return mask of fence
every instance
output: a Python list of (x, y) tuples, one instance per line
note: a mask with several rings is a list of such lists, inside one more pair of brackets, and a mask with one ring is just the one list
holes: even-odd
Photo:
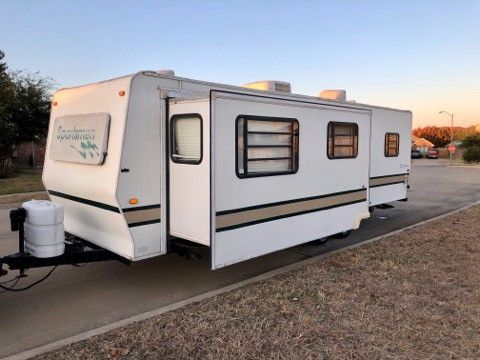
[(13, 157), (16, 164), (23, 165), (29, 165), (35, 168), (43, 167), (45, 155), (46, 140), (42, 140), (37, 142), (27, 142), (21, 144), (17, 147)]

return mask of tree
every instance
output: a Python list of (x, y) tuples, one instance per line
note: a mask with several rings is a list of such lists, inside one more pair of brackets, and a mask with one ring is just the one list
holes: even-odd
[(31, 141), (37, 141), (46, 136), (48, 126), (50, 111), (50, 103), (52, 84), (51, 78), (41, 78), (38, 74), (16, 73), (11, 76), (15, 84), (15, 96), (14, 101), (15, 109), (12, 113), (12, 122), (16, 125), (15, 144)]
[(38, 140), (45, 136), (48, 128), (48, 123), (50, 108), (50, 100), (53, 81), (49, 78), (43, 78), (36, 74), (21, 72), (10, 73), (4, 60), (5, 54), (0, 50), (0, 177), (9, 177), (10, 171), (11, 157), (14, 147), (22, 142)]
[(428, 126), (423, 128), (417, 128), (412, 131), (413, 135), (424, 138), (429, 141), (433, 143), (437, 147), (442, 147), (447, 145), (450, 141), (450, 129), (445, 127)]
[(470, 126), (468, 127), (455, 127), (454, 130), (454, 140), (459, 140), (463, 142), (464, 140), (465, 139), (473, 135), (478, 134), (479, 134), (477, 130), (476, 126)]
[(10, 162), (11, 164), (10, 156), (14, 146), (12, 139), (14, 139), (16, 130), (12, 120), (12, 113), (14, 98), (14, 85), (7, 71), (8, 68), (6, 64), (3, 60), (6, 55), (0, 50), (0, 177), (5, 177), (9, 175), (10, 171)]
[[(442, 127), (432, 126), (428, 126), (421, 128), (417, 128), (412, 131), (412, 134), (418, 137), (422, 137), (435, 144), (436, 147), (443, 147), (450, 143), (450, 127), (446, 126)], [(453, 127), (453, 139), (463, 141), (465, 139), (480, 133), (476, 130), (476, 126), (472, 126), (468, 127)]]

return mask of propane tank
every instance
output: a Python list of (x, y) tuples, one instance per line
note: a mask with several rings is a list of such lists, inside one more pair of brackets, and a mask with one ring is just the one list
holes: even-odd
[(27, 202), (23, 203), (22, 207), (25, 209), (27, 214), (24, 225), (25, 235), (25, 251), (31, 255), (40, 258), (45, 258), (59, 256), (63, 254), (65, 250), (65, 246), (64, 241), (65, 237), (63, 220), (64, 222), (63, 205), (44, 200), (32, 200)]

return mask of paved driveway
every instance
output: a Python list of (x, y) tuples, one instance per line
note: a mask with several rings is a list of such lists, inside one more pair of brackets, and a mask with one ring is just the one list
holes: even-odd
[[(411, 186), (408, 203), (395, 203), (395, 209), (376, 210), (370, 219), (362, 223), (362, 227), (346, 239), (332, 240), (321, 246), (305, 245), (282, 251), (213, 272), (209, 270), (209, 259), (205, 257), (199, 261), (188, 260), (173, 254), (143, 261), (127, 266), (114, 262), (91, 264), (81, 268), (66, 266), (60, 267), (48, 280), (28, 291), (18, 293), (0, 292), (0, 358), (58, 340), (196, 295), (218, 288), (296, 261), (386, 233), (421, 221), (480, 200), (480, 168), (445, 167), (434, 161), (422, 159), (414, 162), (412, 167)], [(8, 223), (8, 209), (0, 209), (0, 255), (16, 251), (16, 234), (10, 233)], [(29, 271), (33, 278), (45, 273), (47, 268)]]

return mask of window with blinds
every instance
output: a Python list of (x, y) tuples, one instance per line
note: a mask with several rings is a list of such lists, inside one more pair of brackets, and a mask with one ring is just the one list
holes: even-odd
[(299, 128), (299, 124), (296, 119), (274, 118), (254, 116), (241, 116), (237, 118), (236, 127), (236, 139), (237, 159), (236, 168), (237, 176), (241, 178), (252, 177), (291, 174), (297, 172), (298, 168)]
[(397, 157), (399, 154), (399, 134), (397, 133), (386, 133), (385, 138), (385, 153), (384, 151), (385, 157)]
[(328, 125), (328, 141), (327, 154), (329, 159), (340, 159), (353, 158), (357, 157), (358, 151), (358, 125), (355, 123), (331, 122)]
[(171, 157), (173, 162), (189, 164), (199, 164), (202, 160), (202, 117), (198, 114), (180, 114), (172, 116), (171, 125)]

